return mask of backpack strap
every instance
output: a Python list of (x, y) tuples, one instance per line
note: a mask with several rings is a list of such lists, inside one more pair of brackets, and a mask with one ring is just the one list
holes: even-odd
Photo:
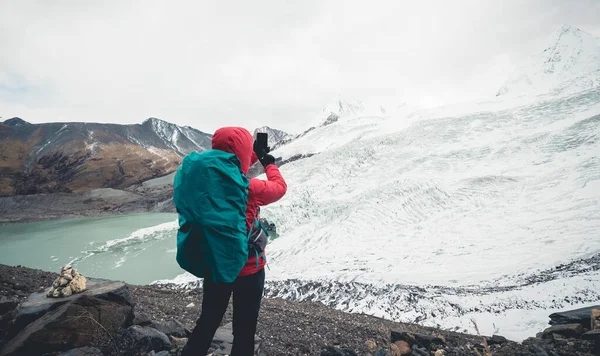
[(265, 254), (261, 252), (260, 254), (257, 249), (254, 247), (253, 247), (255, 251), (256, 257), (256, 269), (260, 268), (259, 267), (259, 257), (263, 258), (267, 264), (266, 264), (270, 271), (270, 267), (268, 265), (267, 259)]
[[(264, 227), (258, 218), (257, 219), (256, 215), (251, 226), (250, 227), (248, 234), (248, 241), (250, 241), (251, 236), (255, 229), (260, 228), (264, 231), (268, 238), (269, 235), (268, 232)], [(258, 251), (255, 246), (253, 246), (254, 252), (255, 250), (256, 260), (256, 269), (260, 268), (259, 267), (259, 256), (261, 259), (262, 257), (265, 262), (267, 262), (267, 267), (269, 268), (266, 256), (263, 252), (258, 252)]]

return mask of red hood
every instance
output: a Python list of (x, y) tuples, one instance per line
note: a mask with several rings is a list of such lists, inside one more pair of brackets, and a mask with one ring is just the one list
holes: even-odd
[(247, 174), (250, 166), (253, 150), (253, 145), (254, 141), (253, 137), (248, 130), (240, 127), (225, 127), (217, 130), (212, 137), (212, 148), (235, 154), (241, 162), (241, 172)]

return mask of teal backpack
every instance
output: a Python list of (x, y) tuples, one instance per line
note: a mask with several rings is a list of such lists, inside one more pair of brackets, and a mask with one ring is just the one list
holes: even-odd
[(210, 278), (213, 283), (229, 283), (235, 280), (248, 259), (248, 234), (246, 230), (246, 210), (248, 199), (249, 180), (240, 170), (240, 162), (235, 154), (213, 149), (201, 152), (193, 152), (185, 156), (175, 175), (173, 200), (178, 212), (179, 228), (177, 235), (177, 252), (176, 259), (181, 268), (200, 278)]

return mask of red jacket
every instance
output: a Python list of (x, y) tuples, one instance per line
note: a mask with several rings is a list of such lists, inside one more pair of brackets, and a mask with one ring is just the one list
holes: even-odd
[[(246, 224), (248, 231), (257, 213), (259, 207), (267, 205), (277, 201), (283, 197), (287, 190), (287, 186), (276, 165), (272, 164), (265, 167), (265, 172), (268, 180), (262, 180), (255, 178), (251, 178), (249, 188), (248, 200), (246, 212)], [(236, 154), (241, 164), (241, 172), (247, 174), (250, 166), (258, 160), (253, 150), (253, 146), (254, 140), (250, 132), (245, 129), (238, 127), (225, 127), (216, 131), (212, 139), (212, 148)], [(238, 276), (245, 276), (257, 273), (265, 267), (267, 261), (259, 257), (259, 263), (257, 269), (256, 256), (252, 255)]]

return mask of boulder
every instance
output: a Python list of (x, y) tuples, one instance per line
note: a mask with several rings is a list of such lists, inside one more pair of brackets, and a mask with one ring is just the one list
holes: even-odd
[(575, 324), (560, 324), (552, 326), (543, 331), (543, 338), (552, 338), (555, 334), (563, 336), (569, 338), (577, 338), (584, 333), (584, 329), (582, 325), (573, 323)]
[(139, 313), (134, 311), (135, 316), (133, 322), (134, 325), (147, 326), (149, 326), (152, 322), (151, 318), (146, 314), (144, 313)]
[(585, 340), (600, 341), (600, 330), (593, 330), (588, 332), (587, 332), (582, 335), (581, 338)]
[(73, 349), (61, 354), (60, 356), (103, 356), (103, 354), (100, 349), (93, 347), (83, 347), (81, 348)]
[(546, 350), (540, 346), (536, 345), (530, 345), (529, 348), (529, 350), (533, 356), (549, 356)]
[(157, 352), (161, 351), (170, 350), (171, 346), (171, 343), (167, 335), (153, 328), (137, 325), (133, 325), (126, 330), (122, 336), (122, 347), (127, 350), (135, 353), (138, 352), (148, 352), (153, 351)]
[(8, 298), (4, 296), (0, 297), (0, 316), (13, 310), (18, 306), (19, 302), (18, 298)]
[(444, 340), (438, 337), (430, 335), (416, 333), (405, 331), (399, 330), (401, 331), (391, 330), (391, 339), (392, 343), (401, 340), (405, 341), (409, 344), (414, 346), (415, 344), (429, 350), (433, 346), (445, 346)]
[(587, 326), (590, 325), (591, 315), (593, 309), (600, 309), (600, 305), (568, 311), (554, 313), (550, 315), (550, 325), (567, 324), (571, 324), (575, 323), (580, 324)]
[(6, 337), (10, 340), (0, 351), (1, 355), (24, 355), (66, 351), (85, 346), (93, 346), (103, 350), (110, 350), (116, 346), (113, 340), (122, 328), (131, 325), (133, 318), (133, 305), (129, 304), (120, 296), (131, 293), (123, 282), (96, 281), (89, 284), (87, 291), (64, 298), (47, 298), (45, 293), (34, 293), (23, 303), (16, 310)]
[(187, 333), (184, 325), (178, 321), (174, 320), (170, 320), (166, 322), (152, 322), (149, 326), (169, 336), (172, 336), (180, 338), (188, 337), (189, 335)]
[(505, 343), (508, 341), (505, 337), (498, 335), (493, 335), (492, 337), (487, 339), (488, 344), (491, 345), (500, 345)]
[(413, 345), (412, 346), (412, 351), (411, 355), (420, 356), (429, 356), (431, 355), (429, 351), (426, 349), (415, 344)]
[(409, 343), (403, 340), (399, 340), (393, 343), (396, 346), (398, 355), (409, 355), (412, 351), (411, 347)]

